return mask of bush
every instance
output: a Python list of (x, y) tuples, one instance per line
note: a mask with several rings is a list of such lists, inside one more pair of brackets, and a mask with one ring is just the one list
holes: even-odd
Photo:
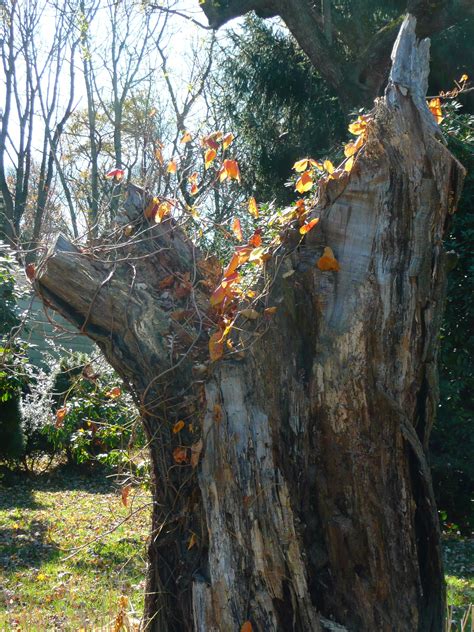
[(21, 320), (17, 302), (20, 294), (15, 279), (15, 274), (18, 270), (12, 251), (2, 242), (0, 242), (0, 459), (8, 461), (18, 461), (23, 454), (24, 446), (24, 438), (21, 425), (20, 402), (21, 392), (26, 382), (26, 362), (25, 346), (18, 336)]
[[(136, 414), (131, 397), (122, 391), (118, 375), (101, 359), (95, 359), (83, 354), (73, 354), (56, 365), (48, 375), (44, 374), (32, 393), (25, 408), (30, 408), (36, 418), (35, 407), (47, 408), (46, 417), (41, 424), (41, 432), (56, 450), (65, 454), (69, 463), (88, 465), (99, 463), (109, 466), (116, 466), (128, 461), (128, 448), (133, 438), (135, 443), (139, 442), (141, 435), (135, 428)], [(49, 389), (49, 398), (42, 395), (45, 391), (44, 385), (47, 380), (54, 382)]]

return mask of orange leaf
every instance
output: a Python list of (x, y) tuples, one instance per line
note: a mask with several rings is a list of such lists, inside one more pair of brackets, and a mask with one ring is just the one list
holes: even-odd
[(193, 468), (197, 467), (203, 447), (203, 443), (202, 439), (199, 439), (196, 443), (191, 446), (191, 465)]
[(158, 210), (160, 204), (160, 200), (156, 197), (153, 197), (148, 203), (145, 209), (144, 214), (147, 219), (151, 219), (155, 217)]
[(233, 160), (225, 159), (222, 167), (219, 173), (219, 178), (222, 183), (226, 178), (238, 180), (239, 184), (241, 180), (239, 167), (237, 161)]
[(217, 153), (215, 149), (208, 149), (205, 154), (205, 169), (207, 170), (210, 166), (216, 157)]
[(443, 118), (441, 106), (441, 102), (438, 96), (435, 98), (430, 100), (428, 104), (428, 106), (430, 110), (438, 125), (442, 122)]
[(329, 247), (325, 247), (323, 254), (316, 264), (318, 268), (323, 271), (339, 271), (340, 267), (338, 262), (335, 258), (332, 249)]
[(234, 253), (229, 263), (224, 271), (224, 277), (230, 275), (235, 272), (241, 263), (241, 261), (240, 257), (238, 253)]
[(313, 186), (314, 182), (309, 171), (305, 171), (296, 183), (295, 187), (298, 192), (302, 194), (310, 190)]
[(111, 389), (106, 393), (105, 392), (105, 397), (109, 398), (110, 399), (116, 399), (120, 397), (121, 395), (121, 391), (120, 387), (116, 386), (118, 387), (114, 387)]
[(122, 504), (126, 507), (128, 506), (128, 498), (132, 487), (131, 484), (127, 484), (122, 488), (121, 493), (121, 500)]
[(182, 136), (180, 140), (181, 143), (185, 144), (191, 141), (192, 139), (192, 137), (190, 133), (186, 131), (184, 131)]
[(242, 231), (241, 226), (240, 220), (238, 218), (234, 218), (233, 222), (232, 223), (231, 228), (234, 234), (239, 241), (242, 241), (243, 239)]
[(177, 162), (173, 159), (168, 163), (166, 171), (171, 174), (175, 174), (177, 170)]
[(261, 246), (262, 242), (261, 233), (261, 231), (257, 229), (249, 240), (249, 245), (256, 247)]
[(256, 219), (259, 217), (259, 213), (258, 208), (255, 197), (250, 197), (248, 203), (248, 210), (251, 215)]
[(122, 179), (124, 175), (124, 170), (120, 169), (113, 169), (107, 173), (105, 177), (107, 178), (105, 179), (113, 179), (117, 181), (123, 180)]
[(216, 361), (220, 359), (223, 355), (224, 345), (222, 339), (222, 331), (217, 331), (211, 335), (209, 342), (209, 352), (211, 361)]
[(247, 620), (247, 621), (244, 622), (241, 627), (240, 632), (252, 632), (253, 629), (252, 626), (251, 622)]
[(64, 419), (67, 413), (67, 409), (68, 408), (64, 407), (59, 409), (56, 412), (56, 417), (55, 428), (59, 428), (63, 426)]
[(176, 447), (173, 451), (173, 458), (176, 464), (183, 464), (187, 462), (188, 457), (187, 453), (187, 449), (183, 447)]
[(312, 220), (300, 227), (299, 232), (303, 235), (307, 233), (319, 222), (319, 218), (314, 218)]
[(216, 307), (221, 304), (228, 295), (227, 289), (220, 284), (213, 292), (210, 298), (210, 303), (211, 307)]
[(198, 188), (197, 184), (193, 183), (190, 191), (193, 196), (197, 195), (199, 189)]
[(233, 141), (234, 139), (234, 135), (231, 133), (230, 133), (225, 136), (224, 137), (222, 142), (224, 150), (228, 148)]
[(155, 223), (160, 223), (163, 219), (171, 210), (171, 205), (169, 202), (165, 201), (161, 203), (160, 203), (157, 209), (154, 217), (155, 221)]
[(330, 174), (332, 174), (335, 170), (335, 168), (333, 164), (330, 160), (325, 160), (323, 164), (325, 170)]
[(179, 433), (185, 426), (185, 424), (183, 420), (180, 420), (174, 424), (172, 431), (175, 434)]
[(25, 271), (26, 275), (29, 280), (33, 281), (36, 273), (35, 266), (33, 263), (28, 263), (25, 269)]
[(189, 550), (194, 547), (197, 543), (197, 538), (195, 533), (193, 532), (189, 540), (187, 549)]

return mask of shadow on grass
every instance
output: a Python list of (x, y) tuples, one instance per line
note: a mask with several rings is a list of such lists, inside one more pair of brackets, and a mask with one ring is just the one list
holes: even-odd
[(57, 545), (49, 541), (48, 530), (48, 524), (38, 520), (33, 520), (28, 525), (22, 526), (17, 526), (13, 525), (9, 527), (0, 528), (0, 562), (3, 570), (19, 570), (23, 568), (39, 567), (44, 563), (60, 555)]

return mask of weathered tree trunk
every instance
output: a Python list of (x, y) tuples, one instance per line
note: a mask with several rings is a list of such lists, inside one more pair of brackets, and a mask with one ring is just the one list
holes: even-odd
[[(244, 352), (209, 365), (206, 342), (214, 320), (207, 301), (220, 273), (211, 261), (204, 261), (172, 219), (151, 227), (143, 216), (147, 196), (131, 186), (119, 224), (131, 222), (136, 229), (133, 237), (108, 236), (100, 249), (81, 251), (60, 239), (39, 268), (35, 285), (41, 297), (95, 341), (139, 398), (150, 447), (155, 482), (146, 607), (149, 630), (165, 631), (234, 632), (248, 619), (259, 632), (322, 630), (442, 632), (444, 588), (438, 523), (426, 453), (437, 400), (436, 374), (437, 336), (444, 298), (443, 231), (460, 193), (463, 170), (440, 140), (439, 131), (425, 103), (429, 42), (416, 42), (413, 18), (407, 18), (397, 41), (387, 95), (376, 103), (365, 146), (349, 177), (327, 182), (314, 213), (321, 221), (295, 250), (290, 236), (267, 264), (261, 286), (268, 289), (264, 304), (279, 306), (273, 320), (239, 321)], [(325, 245), (333, 249), (341, 266), (340, 272), (321, 272), (315, 265)], [(186, 421), (186, 428), (176, 435), (171, 430), (178, 420)]]

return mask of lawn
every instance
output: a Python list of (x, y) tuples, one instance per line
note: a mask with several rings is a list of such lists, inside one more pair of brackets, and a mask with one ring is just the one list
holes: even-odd
[[(45, 631), (113, 630), (122, 613), (126, 612), (132, 625), (139, 620), (143, 602), (145, 555), (149, 521), (149, 498), (144, 492), (135, 490), (130, 494), (128, 507), (123, 506), (119, 489), (104, 474), (82, 475), (65, 470), (58, 470), (52, 473), (35, 476), (14, 476), (0, 486), (0, 630)], [(460, 619), (474, 599), (474, 540), (451, 537), (445, 540), (445, 555), (448, 590), (448, 603), (453, 606), (453, 622), (449, 632), (460, 632)]]
[(52, 474), (32, 477), (17, 477), (0, 487), (0, 630), (19, 630), (23, 631), (112, 629), (122, 610), (126, 611), (131, 620), (138, 619), (143, 603), (145, 557), (149, 518), (149, 498), (142, 492), (131, 492), (127, 508), (122, 504), (120, 490), (104, 475), (85, 476), (62, 470)]

